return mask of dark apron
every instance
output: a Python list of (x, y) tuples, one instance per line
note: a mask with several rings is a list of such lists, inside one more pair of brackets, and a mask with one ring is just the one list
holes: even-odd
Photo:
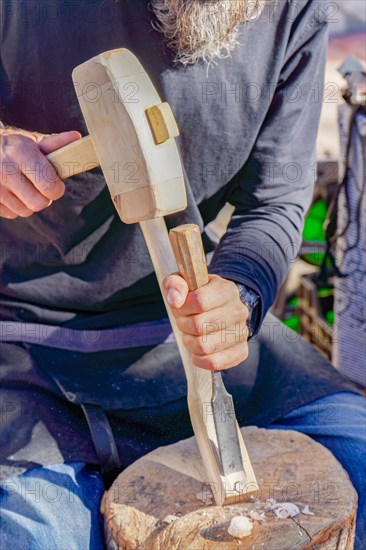
[[(3, 328), (1, 352), (2, 384), (1, 479), (41, 465), (69, 461), (82, 461), (100, 465), (104, 472), (119, 470), (156, 447), (174, 442), (191, 436), (192, 432), (186, 401), (186, 380), (177, 347), (170, 331), (169, 321), (165, 320), (108, 331), (72, 331), (56, 337), (54, 331), (52, 344), (46, 328), (36, 330), (32, 323)], [(235, 368), (223, 372), (225, 384), (234, 397), (237, 417), (240, 425), (254, 424), (264, 426), (279, 419), (291, 410), (306, 403), (338, 391), (357, 391), (355, 387), (337, 372), (332, 365), (309, 344), (271, 315), (267, 315), (260, 333), (249, 342), (250, 358)], [(51, 346), (67, 344), (69, 338), (69, 350)], [(140, 345), (149, 340), (150, 346)], [(76, 349), (81, 344), (83, 351)]]

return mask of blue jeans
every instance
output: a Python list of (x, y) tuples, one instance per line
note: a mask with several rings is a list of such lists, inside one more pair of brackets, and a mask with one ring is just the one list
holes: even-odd
[[(99, 508), (104, 489), (102, 477), (97, 468), (83, 463), (74, 462), (33, 469), (18, 477), (13, 477), (2, 484), (0, 496), (1, 521), (0, 542), (0, 549), (23, 550), (103, 550), (103, 531)], [(365, 481), (366, 445), (366, 399), (360, 395), (344, 392), (327, 396), (294, 410), (267, 428), (286, 429), (294, 429), (310, 436), (330, 450), (347, 471), (359, 496), (355, 550), (361, 550), (364, 546), (366, 523)]]

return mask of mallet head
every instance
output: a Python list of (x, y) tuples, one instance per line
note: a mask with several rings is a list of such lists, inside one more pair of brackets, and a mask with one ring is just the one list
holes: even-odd
[(149, 77), (136, 57), (125, 48), (102, 53), (74, 69), (72, 77), (80, 105), (93, 145), (116, 208), (122, 220), (126, 223), (134, 223), (158, 217), (162, 217), (186, 208), (187, 202), (182, 167), (175, 139), (179, 132), (169, 105), (162, 102)]

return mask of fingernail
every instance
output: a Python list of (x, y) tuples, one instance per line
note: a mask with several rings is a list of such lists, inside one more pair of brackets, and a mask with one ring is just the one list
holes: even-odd
[(180, 292), (173, 288), (169, 290), (167, 294), (167, 301), (169, 305), (172, 305), (178, 301), (181, 296)]

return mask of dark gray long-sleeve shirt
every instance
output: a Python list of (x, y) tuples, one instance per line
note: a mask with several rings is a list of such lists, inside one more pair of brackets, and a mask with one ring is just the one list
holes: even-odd
[[(102, 2), (69, 1), (43, 2), (28, 0), (24, 2), (6, 0), (2, 2), (1, 87), (1, 118), (5, 124), (47, 133), (73, 129), (86, 131), (71, 80), (71, 71), (77, 65), (100, 52), (117, 47), (128, 47), (138, 56), (165, 100), (169, 101), (177, 118), (181, 133), (179, 144), (186, 172), (190, 206), (188, 211), (166, 218), (169, 226), (182, 222), (197, 222), (202, 226), (213, 219), (226, 200), (230, 200), (236, 210), (228, 231), (216, 252), (209, 271), (246, 284), (261, 296), (261, 319), (269, 308), (299, 246), (304, 214), (311, 200), (315, 171), (314, 147), (320, 110), (326, 42), (326, 5), (316, 1), (269, 2), (259, 19), (241, 26), (238, 46), (230, 59), (223, 59), (209, 70), (203, 61), (187, 68), (173, 64), (172, 54), (164, 45), (162, 36), (150, 26), (152, 16), (145, 1), (109, 0)], [(65, 196), (43, 211), (27, 219), (2, 220), (2, 279), (1, 290), (5, 319), (10, 315), (8, 305), (16, 306), (16, 317), (85, 328), (102, 327), (163, 317), (165, 313), (146, 248), (139, 227), (122, 225), (118, 218), (99, 170), (68, 180)]]

